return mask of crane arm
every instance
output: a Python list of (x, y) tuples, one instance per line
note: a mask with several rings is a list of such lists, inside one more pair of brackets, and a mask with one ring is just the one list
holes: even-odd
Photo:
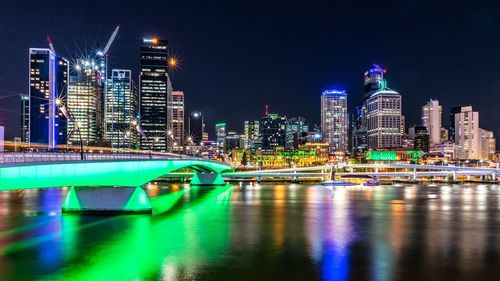
[(117, 26), (112, 34), (105, 47), (103, 51), (103, 54), (106, 55), (118, 32), (120, 27), (120, 25), (117, 25)]
[(47, 42), (51, 51), (55, 54), (56, 52), (54, 46), (50, 37), (48, 33), (47, 35)]

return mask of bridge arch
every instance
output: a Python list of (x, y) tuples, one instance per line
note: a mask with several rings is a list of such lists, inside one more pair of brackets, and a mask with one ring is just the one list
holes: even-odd
[(198, 159), (152, 159), (144, 160), (139, 160), (87, 161), (27, 164), (23, 163), (0, 167), (0, 190), (8, 190), (70, 186), (123, 186), (134, 187), (142, 185), (150, 181), (174, 171), (186, 168), (192, 169), (198, 173), (209, 173), (220, 174), (220, 173), (233, 170), (232, 166), (213, 161)]

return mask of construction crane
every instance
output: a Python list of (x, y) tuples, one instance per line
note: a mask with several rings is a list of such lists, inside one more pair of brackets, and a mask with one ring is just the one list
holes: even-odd
[(48, 33), (47, 36), (47, 42), (51, 51), (55, 54), (56, 54), (56, 52), (50, 36), (49, 35)]

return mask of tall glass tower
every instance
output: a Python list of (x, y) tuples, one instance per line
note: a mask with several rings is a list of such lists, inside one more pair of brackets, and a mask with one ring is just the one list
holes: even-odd
[(168, 52), (167, 41), (155, 38), (144, 38), (140, 47), (140, 74), (139, 78), (140, 88), (140, 122), (145, 134), (147, 138), (141, 138), (141, 149), (150, 149), (156, 151), (168, 151), (168, 145), (168, 115), (167, 106), (168, 102), (171, 98), (172, 88), (168, 74)]
[(108, 88), (108, 94), (106, 97), (106, 139), (110, 141), (113, 148), (132, 148), (137, 143), (138, 137), (136, 126), (136, 120), (138, 112), (138, 97), (136, 88), (132, 79), (131, 70), (119, 69), (113, 69), (111, 75), (110, 82)]
[(348, 129), (349, 123), (347, 109), (347, 93), (343, 90), (327, 90), (322, 93), (321, 100), (321, 127), (323, 138), (328, 143), (331, 152), (339, 151), (344, 152), (348, 150)]
[(66, 120), (62, 114), (58, 109), (56, 103), (57, 98), (64, 101), (67, 95), (68, 79), (68, 61), (61, 57), (56, 56), (50, 49), (30, 48), (29, 53), (29, 75), (30, 79), (29, 100), (29, 136), (24, 139), (30, 142), (47, 145), (50, 148), (56, 148), (58, 144), (66, 144)]

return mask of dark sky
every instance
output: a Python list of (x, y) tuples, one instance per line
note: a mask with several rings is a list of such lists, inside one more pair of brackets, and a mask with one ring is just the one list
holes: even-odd
[(226, 121), (231, 129), (241, 131), (243, 120), (259, 118), (263, 112), (265, 104), (270, 104), (271, 111), (291, 117), (300, 115), (319, 125), (319, 105), (321, 92), (326, 88), (341, 87), (348, 91), (350, 109), (362, 99), (362, 73), (375, 62), (388, 68), (388, 86), (402, 93), (407, 125), (419, 122), (421, 106), (430, 98), (436, 98), (444, 105), (443, 124), (447, 127), (449, 107), (460, 105), (471, 105), (480, 112), (480, 127), (492, 130), (500, 137), (500, 67), (500, 1), (428, 1), (406, 0), (382, 1), (240, 1), (90, 1), (13, 1), (3, 2), (0, 11), (1, 54), (0, 59), (0, 122), (5, 122), (7, 138), (19, 135), (20, 104), (17, 94), (28, 92), (28, 48), (33, 47), (46, 47), (45, 35), (49, 33), (59, 54), (71, 58), (105, 44), (117, 23), (121, 24), (120, 33), (110, 51), (110, 66), (132, 69), (137, 77), (138, 61), (138, 42), (143, 36), (155, 35), (168, 39), (171, 50), (182, 60), (182, 68), (173, 74), (174, 89), (185, 91), (187, 112), (198, 109), (205, 113), (208, 130), (212, 134), (214, 122)]

